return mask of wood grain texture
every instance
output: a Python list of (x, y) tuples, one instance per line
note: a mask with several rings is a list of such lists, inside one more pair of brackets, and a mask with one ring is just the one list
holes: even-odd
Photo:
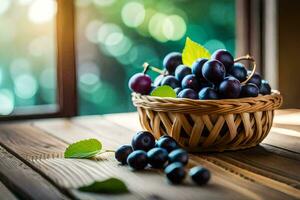
[[(52, 185), (45, 179), (39, 174), (26, 165), (4, 149), (4, 148), (0, 147), (0, 177), (1, 181), (5, 183), (7, 186), (21, 198), (26, 199), (34, 199), (38, 200), (43, 199), (51, 199), (55, 200), (60, 199), (69, 199), (61, 193)], [(0, 194), (0, 196), (4, 194)]]
[[(70, 171), (75, 170), (75, 165), (83, 170), (78, 171), (80, 177), (89, 177), (96, 178), (97, 176), (114, 175), (119, 177), (126, 181), (130, 189), (143, 198), (149, 199), (154, 196), (160, 199), (247, 199), (262, 199), (269, 197), (273, 199), (290, 198), (293, 197), (265, 186), (248, 180), (210, 162), (203, 159), (191, 162), (190, 167), (198, 163), (200, 163), (211, 169), (214, 175), (210, 185), (206, 187), (201, 188), (193, 186), (188, 182), (184, 185), (174, 187), (166, 183), (166, 180), (161, 171), (152, 170), (145, 172), (133, 172), (129, 170), (124, 166), (119, 166), (114, 159), (113, 155), (105, 154), (98, 158), (100, 162), (90, 162), (83, 160), (78, 163), (78, 160), (74, 160), (72, 165), (67, 165), (70, 167), (65, 171)], [(103, 143), (104, 148), (115, 148), (122, 144), (130, 142), (133, 131), (101, 118), (102, 117), (86, 117), (82, 118), (75, 118), (70, 121), (66, 120), (51, 120), (51, 123), (43, 122), (37, 122), (33, 124), (48, 133), (60, 138), (65, 141), (72, 142), (79, 138), (83, 139), (85, 134), (87, 138), (92, 137), (100, 139)], [(90, 170), (94, 169), (95, 171), (89, 174), (90, 171), (82, 171), (87, 168)], [(73, 185), (68, 186), (75, 187), (79, 183), (72, 182)], [(80, 182), (90, 181), (87, 179)], [(68, 134), (73, 134), (69, 138)], [(59, 166), (63, 165), (62, 161)], [(55, 161), (51, 161), (58, 165)], [(38, 164), (43, 166), (43, 163)], [(55, 165), (52, 162), (51, 166)], [(63, 177), (63, 174), (58, 175)], [(65, 181), (65, 178), (60, 179)]]
[[(40, 129), (32, 126), (31, 124), (19, 124), (0, 125), (0, 144), (11, 150), (38, 169), (40, 173), (46, 176), (57, 185), (73, 197), (80, 199), (107, 199), (102, 195), (86, 195), (88, 194), (76, 190), (78, 187), (89, 184), (96, 180), (101, 180), (113, 176), (102, 169), (102, 166), (97, 163), (102, 163), (102, 160), (74, 159), (63, 159), (63, 153), (68, 144), (52, 135), (49, 135)], [(124, 199), (140, 199), (140, 195), (132, 193), (134, 194), (120, 195), (115, 195), (116, 200), (121, 197)], [(74, 137), (72, 141), (77, 141), (79, 138), (79, 134), (77, 134), (78, 137)], [(118, 171), (115, 175), (118, 177)], [(73, 134), (70, 130), (68, 133)], [(106, 168), (111, 164), (107, 164)], [(86, 138), (85, 136), (80, 139)], [(81, 131), (80, 135), (83, 135)], [(58, 120), (60, 121), (65, 122), (62, 120)], [(85, 197), (89, 196), (89, 198)]]
[[(294, 149), (288, 149), (288, 145), (282, 147), (273, 146), (270, 141), (262, 145), (262, 149), (258, 149), (242, 152), (238, 155), (233, 152), (226, 152), (225, 158), (214, 155), (191, 155), (189, 167), (200, 164), (205, 166), (212, 171), (213, 176), (209, 185), (205, 187), (196, 187), (188, 180), (184, 185), (174, 186), (168, 184), (162, 172), (158, 170), (148, 170), (144, 172), (133, 172), (125, 166), (121, 166), (115, 161), (113, 153), (102, 154), (93, 160), (63, 159), (63, 152), (68, 144), (85, 138), (96, 138), (101, 140), (105, 149), (115, 149), (121, 144), (130, 143), (132, 135), (140, 129), (136, 113), (128, 114), (72, 118), (71, 120), (63, 119), (40, 120), (31, 123), (5, 124), (0, 125), (0, 144), (9, 149), (30, 163), (57, 185), (66, 190), (75, 197), (79, 199), (176, 199), (296, 199), (300, 197), (298, 186), (299, 176), (293, 172), (298, 172), (297, 165), (299, 161), (299, 156), (295, 154), (297, 143), (294, 145)], [(75, 188), (112, 176), (124, 179), (132, 193), (124, 195), (99, 195), (80, 192)], [(268, 175), (263, 161), (268, 158), (267, 165), (271, 169)], [(287, 163), (288, 166), (281, 166), (281, 162)], [(285, 173), (284, 170), (295, 171)]]
[(7, 200), (17, 200), (17, 199), (13, 193), (2, 183), (0, 181), (0, 199)]
[[(300, 160), (299, 151), (300, 138), (286, 134), (279, 133), (270, 131), (271, 132), (261, 145), (257, 147), (240, 151), (208, 154), (206, 154), (205, 158), (213, 162), (226, 168), (249, 178), (253, 177), (253, 175), (258, 175), (262, 176), (257, 180), (262, 184), (264, 184), (269, 187), (276, 187), (278, 189), (291, 195), (295, 194), (300, 196), (299, 190), (299, 165), (300, 167), (299, 158)], [(138, 121), (138, 114), (130, 113), (126, 119), (122, 121), (123, 118), (112, 115), (103, 116), (108, 120), (127, 128), (128, 121)], [(278, 115), (281, 116), (293, 115), (294, 119), (298, 118), (294, 116), (300, 117), (300, 112), (283, 112)], [(141, 130), (140, 126), (130, 126), (133, 131)], [(269, 182), (269, 178), (278, 182), (276, 183), (273, 181)], [(285, 119), (281, 117), (281, 121)], [(219, 163), (222, 162), (222, 165)]]

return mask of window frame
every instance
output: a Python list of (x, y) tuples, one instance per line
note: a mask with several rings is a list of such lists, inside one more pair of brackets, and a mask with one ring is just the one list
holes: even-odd
[(75, 52), (75, 6), (73, 0), (57, 0), (56, 28), (57, 61), (57, 99), (56, 104), (52, 105), (46, 105), (28, 106), (15, 109), (10, 115), (6, 116), (0, 116), (0, 121), (12, 120), (27, 119), (43, 118), (60, 117), (69, 117), (77, 115), (77, 96), (76, 75)]

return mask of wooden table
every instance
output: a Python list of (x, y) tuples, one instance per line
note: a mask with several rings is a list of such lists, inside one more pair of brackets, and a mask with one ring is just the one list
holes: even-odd
[[(200, 164), (211, 170), (212, 178), (208, 186), (198, 187), (187, 181), (184, 185), (175, 186), (168, 184), (162, 171), (149, 170), (141, 172), (134, 172), (116, 162), (113, 153), (102, 154), (93, 160), (83, 159), (63, 159), (63, 153), (68, 144), (87, 138), (96, 138), (102, 141), (104, 148), (109, 149), (115, 149), (122, 144), (129, 143), (133, 134), (141, 129), (138, 123), (137, 113), (115, 114), (110, 115), (79, 117), (68, 119), (53, 119), (17, 122), (0, 123), (0, 199), (8, 200), (13, 199), (108, 199), (149, 199), (153, 200), (168, 199), (261, 199), (300, 199), (300, 110), (283, 110), (277, 112), (271, 132), (261, 145), (247, 150), (232, 152), (190, 155), (189, 167)], [(96, 180), (102, 180), (109, 177), (117, 177), (125, 181), (131, 192), (123, 195), (103, 195), (81, 192), (76, 189), (80, 186), (88, 184)]]

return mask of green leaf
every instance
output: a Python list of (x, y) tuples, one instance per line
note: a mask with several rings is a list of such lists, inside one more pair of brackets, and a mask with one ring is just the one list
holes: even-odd
[(160, 86), (156, 88), (151, 92), (151, 96), (166, 97), (171, 97), (176, 98), (176, 94), (172, 87), (165, 85), (164, 86)]
[(129, 192), (129, 191), (126, 185), (122, 180), (115, 178), (110, 178), (103, 181), (96, 181), (89, 185), (85, 186), (79, 188), (80, 191), (97, 193), (116, 194), (125, 193)]
[(89, 158), (93, 157), (98, 154), (101, 150), (102, 149), (102, 145), (101, 142), (96, 139), (88, 139), (86, 140), (82, 140), (78, 142), (72, 144), (68, 146), (69, 147), (65, 150), (64, 155), (65, 158)]
[(193, 41), (188, 37), (187, 37), (184, 49), (183, 48), (182, 59), (184, 65), (191, 66), (195, 60), (196, 60), (199, 58), (205, 58), (210, 59), (211, 55), (207, 49), (201, 45)]

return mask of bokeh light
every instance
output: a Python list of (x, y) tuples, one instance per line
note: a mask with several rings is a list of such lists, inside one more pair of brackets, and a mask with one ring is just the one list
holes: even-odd
[(30, 2), (31, 4), (33, 0), (18, 0), (18, 3), (21, 5), (26, 6), (30, 4)]
[(14, 109), (14, 98), (13, 94), (10, 90), (6, 89), (0, 89), (0, 115), (8, 115), (12, 113)]
[(12, 0), (1, 0), (0, 3), (0, 15), (4, 14), (9, 8), (12, 2)]
[(99, 67), (95, 62), (91, 61), (87, 61), (80, 63), (78, 66), (78, 74), (91, 73), (99, 77), (100, 75), (100, 69)]
[(47, 36), (40, 36), (42, 37), (37, 37), (31, 41), (28, 47), (29, 53), (32, 55), (37, 57), (49, 54), (49, 50), (53, 48), (48, 48), (53, 44), (51, 40), (52, 39)]
[(93, 20), (89, 22), (86, 27), (85, 31), (85, 35), (88, 41), (92, 42), (93, 43), (97, 43), (98, 41), (98, 39), (97, 32), (100, 27), (102, 23), (101, 21), (97, 20)]
[(75, 0), (75, 3), (76, 7), (85, 7), (89, 6), (92, 2), (92, 0)]
[(4, 45), (8, 45), (15, 40), (16, 36), (16, 24), (15, 24), (13, 19), (7, 18), (3, 18), (5, 19), (0, 20), (0, 44), (1, 42), (2, 46)]
[(93, 2), (96, 6), (105, 7), (110, 6), (117, 0), (93, 0)]
[(7, 115), (12, 113), (16, 109), (23, 107), (34, 105), (55, 104), (57, 102), (56, 67), (56, 35), (55, 24), (56, 4), (57, 0), (0, 0), (0, 81), (0, 114)]
[(28, 59), (24, 58), (16, 58), (11, 62), (10, 67), (10, 71), (11, 77), (13, 77), (14, 78), (23, 74), (31, 73), (31, 64)]
[(166, 17), (163, 23), (163, 33), (168, 40), (172, 40), (174, 41), (179, 40), (185, 35), (186, 31), (186, 24), (183, 18), (177, 15), (172, 15), (167, 17)]
[(39, 79), (40, 85), (43, 89), (55, 89), (56, 87), (56, 71), (52, 68), (48, 68), (44, 69), (40, 75)]
[(103, 43), (105, 42), (108, 35), (112, 33), (122, 33), (122, 29), (117, 25), (113, 23), (105, 23), (101, 25), (97, 32), (97, 38), (98, 42)]
[(204, 48), (205, 47), (212, 53), (218, 49), (226, 49), (226, 48), (223, 42), (222, 42), (219, 40), (213, 39), (208, 41), (204, 44)]
[(130, 49), (132, 45), (132, 43), (129, 39), (129, 38), (125, 36), (120, 33), (113, 33), (108, 36), (106, 41), (105, 44), (106, 52), (115, 57), (118, 57), (123, 55), (127, 53)]
[(20, 97), (18, 98), (27, 99), (31, 98), (36, 94), (38, 87), (38, 85), (36, 79), (30, 74), (23, 74), (19, 76), (17, 76), (14, 80), (14, 89), (16, 96)]
[(81, 74), (79, 78), (79, 86), (81, 90), (87, 93), (94, 93), (100, 86), (99, 77), (92, 73), (83, 73), (85, 74)]
[(137, 27), (143, 23), (145, 16), (145, 10), (144, 5), (138, 2), (128, 2), (130, 3), (126, 3), (122, 9), (121, 13), (122, 19), (125, 24), (130, 27)]
[(164, 23), (165, 19), (166, 21), (167, 15), (158, 12), (151, 17), (148, 28), (151, 35), (153, 37), (157, 40), (161, 42), (165, 42), (169, 40), (168, 39), (163, 32)]
[(35, 0), (30, 6), (28, 13), (29, 20), (37, 24), (48, 22), (52, 20), (56, 13), (57, 9), (57, 5), (55, 0)]

